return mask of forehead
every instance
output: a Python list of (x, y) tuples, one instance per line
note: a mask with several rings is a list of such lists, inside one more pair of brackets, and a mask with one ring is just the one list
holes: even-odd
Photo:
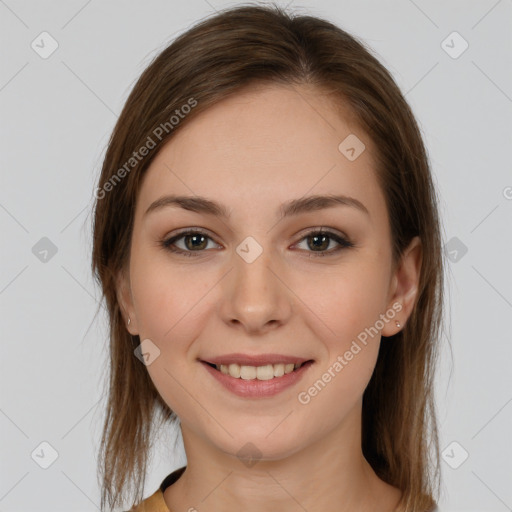
[[(373, 143), (358, 125), (348, 108), (338, 104), (319, 90), (308, 87), (269, 85), (251, 87), (212, 106), (181, 127), (174, 136), (160, 151), (146, 171), (139, 196), (139, 210), (145, 210), (150, 203), (165, 193), (197, 195), (207, 196), (227, 205), (231, 209), (253, 214), (291, 199), (314, 194), (342, 194), (355, 197), (366, 205), (372, 216), (381, 214), (385, 204), (374, 170)], [(346, 155), (347, 145), (355, 148), (357, 158), (349, 159)]]

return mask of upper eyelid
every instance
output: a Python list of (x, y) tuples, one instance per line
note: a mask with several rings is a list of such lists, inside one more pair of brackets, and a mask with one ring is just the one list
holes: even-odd
[(173, 239), (176, 240), (181, 238), (187, 235), (194, 234), (201, 234), (211, 239), (216, 242), (216, 236), (212, 235), (209, 231), (202, 228), (184, 228), (178, 232), (171, 235), (165, 236), (163, 239), (164, 241)]

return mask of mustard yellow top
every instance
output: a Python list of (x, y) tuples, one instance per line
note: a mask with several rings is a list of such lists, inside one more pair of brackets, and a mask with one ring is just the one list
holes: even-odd
[(171, 512), (167, 506), (164, 500), (163, 492), (179, 478), (187, 467), (185, 465), (169, 474), (162, 482), (157, 490), (151, 495), (133, 507), (128, 512)]
[[(167, 506), (164, 500), (163, 492), (171, 485), (176, 482), (185, 470), (186, 466), (177, 469), (165, 477), (157, 490), (151, 495), (138, 504), (131, 508), (128, 512), (172, 512)], [(435, 504), (433, 508), (428, 512), (440, 512), (438, 506)]]

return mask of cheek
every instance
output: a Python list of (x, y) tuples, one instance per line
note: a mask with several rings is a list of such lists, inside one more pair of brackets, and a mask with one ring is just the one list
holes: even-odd
[(181, 340), (193, 340), (201, 330), (201, 319), (207, 302), (206, 297), (211, 286), (211, 280), (197, 272), (189, 269), (178, 270), (165, 261), (165, 257), (156, 257), (145, 253), (141, 253), (133, 256), (131, 280), (134, 304), (137, 314), (138, 327), (141, 340), (147, 338), (154, 340), (157, 345), (161, 344), (163, 350), (169, 345), (169, 341), (173, 340), (172, 345), (173, 349), (179, 350)]
[(179, 271), (154, 256), (144, 258), (143, 253), (132, 257), (133, 268), (131, 281), (134, 304), (137, 314), (138, 329), (141, 342), (148, 339), (156, 346), (155, 350), (158, 355), (146, 368), (157, 390), (167, 404), (185, 420), (194, 407), (189, 394), (183, 390), (192, 391), (191, 387), (196, 377), (194, 373), (202, 370), (198, 363), (192, 360), (193, 354), (189, 347), (205, 332), (207, 313), (212, 307), (212, 302), (208, 292), (212, 286), (212, 280), (200, 273), (188, 270)]
[(348, 265), (342, 270), (322, 275), (317, 274), (297, 288), (301, 290), (299, 294), (314, 315), (310, 315), (312, 323), (316, 319), (317, 323), (324, 326), (320, 332), (316, 326), (315, 331), (324, 333), (324, 338), (331, 348), (342, 349), (350, 345), (350, 341), (360, 333), (374, 326), (380, 315), (383, 311), (387, 290), (385, 285), (387, 276), (373, 265)]
[(373, 263), (366, 265), (361, 261), (359, 266), (355, 265), (347, 266), (345, 270), (322, 276), (318, 275), (301, 288), (300, 297), (308, 297), (304, 301), (311, 311), (308, 315), (304, 307), (304, 318), (308, 318), (308, 327), (322, 342), (327, 355), (314, 377), (323, 381), (317, 386), (322, 389), (323, 383), (327, 383), (325, 387), (331, 389), (316, 402), (320, 406), (325, 399), (325, 406), (332, 400), (350, 406), (361, 396), (373, 372), (378, 355), (382, 325), (381, 316), (387, 290), (385, 286), (387, 275)]

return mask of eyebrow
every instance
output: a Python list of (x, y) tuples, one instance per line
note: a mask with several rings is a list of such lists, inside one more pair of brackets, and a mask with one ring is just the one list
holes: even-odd
[[(279, 209), (280, 219), (287, 217), (297, 215), (308, 212), (316, 211), (337, 206), (347, 206), (355, 208), (369, 216), (369, 210), (357, 199), (343, 195), (314, 195), (292, 200), (283, 203)], [(230, 213), (225, 206), (207, 198), (199, 196), (190, 196), (168, 195), (156, 200), (149, 206), (144, 214), (145, 215), (167, 207), (179, 207), (189, 211), (211, 215), (225, 219), (230, 219)]]

